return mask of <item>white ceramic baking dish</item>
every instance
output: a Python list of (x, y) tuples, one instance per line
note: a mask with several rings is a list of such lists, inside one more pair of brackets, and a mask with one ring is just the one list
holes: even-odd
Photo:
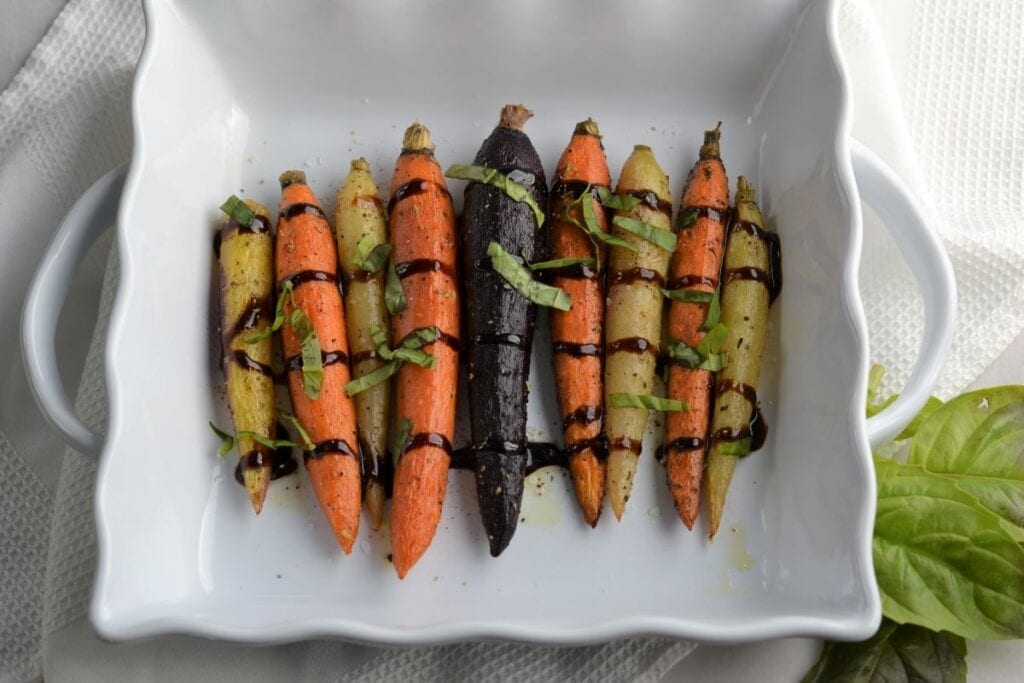
[[(868, 444), (891, 438), (922, 404), (948, 351), (955, 294), (949, 262), (897, 179), (848, 137), (851, 108), (836, 37), (837, 3), (829, 0), (763, 0), (745, 3), (564, 0), (271, 2), (147, 0), (148, 36), (134, 92), (135, 149), (117, 214), (120, 282), (106, 350), (110, 419), (105, 438), (90, 432), (73, 416), (56, 374), (52, 335), (71, 271), (118, 201), (123, 171), (102, 180), (68, 217), (39, 271), (23, 316), (26, 361), (38, 398), (56, 427), (81, 451), (102, 452), (96, 498), (99, 552), (92, 618), (102, 636), (118, 639), (174, 632), (259, 642), (326, 636), (397, 645), (494, 638), (571, 645), (646, 634), (729, 642), (802, 634), (852, 640), (870, 635), (881, 616), (870, 556), (875, 492)], [(218, 462), (207, 422), (227, 423), (217, 364), (211, 237), (221, 200), (235, 192), (276, 205), (278, 172), (302, 167), (328, 208), (352, 156), (365, 156), (385, 184), (405, 126), (416, 118), (432, 127), (442, 165), (469, 161), (505, 102), (526, 102), (537, 114), (527, 128), (550, 172), (576, 121), (591, 115), (600, 121), (612, 169), (617, 170), (634, 143), (651, 144), (678, 192), (705, 128), (723, 121), (725, 161), (732, 179), (743, 172), (758, 186), (763, 207), (782, 240), (785, 287), (773, 310), (761, 395), (771, 431), (766, 447), (740, 463), (718, 540), (687, 532), (676, 518), (649, 438), (628, 512), (619, 524), (607, 513), (595, 531), (581, 523), (563, 472), (543, 469), (528, 482), (522, 525), (509, 550), (492, 560), (481, 534), (471, 476), (453, 471), (443, 519), (431, 549), (405, 581), (398, 581), (387, 562), (387, 536), (364, 531), (352, 557), (339, 553), (301, 473), (275, 483), (262, 516), (256, 518), (231, 476), (233, 462)], [(869, 352), (856, 278), (861, 246), (861, 215), (857, 185), (888, 223), (922, 285), (927, 319), (921, 358), (902, 399), (870, 421), (862, 414)], [(541, 323), (533, 366), (530, 425), (532, 438), (559, 440), (545, 328)]]

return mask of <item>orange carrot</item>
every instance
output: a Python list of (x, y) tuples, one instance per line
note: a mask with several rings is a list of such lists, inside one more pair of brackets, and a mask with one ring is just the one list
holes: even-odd
[[(338, 257), (333, 233), (325, 215), (301, 171), (287, 171), (280, 176), (282, 190), (276, 247), (276, 269), (280, 296), (285, 296), (285, 315), (289, 323), (282, 326), (291, 401), (297, 417), (308, 433), (312, 446), (304, 455), (315, 493), (338, 541), (346, 554), (350, 553), (358, 532), (361, 501), (361, 479), (357, 451), (355, 405), (343, 388), (350, 378), (347, 337), (337, 272)], [(315, 376), (307, 376), (308, 368), (304, 370), (303, 339), (291, 321), (296, 307), (304, 313), (315, 331), (323, 364), (321, 385), (317, 393)], [(291, 297), (284, 291), (289, 282), (295, 293)]]
[[(670, 264), (668, 289), (705, 293), (704, 298), (717, 290), (724, 249), (724, 241), (729, 201), (728, 181), (719, 150), (720, 132), (717, 128), (707, 132), (696, 163), (689, 175), (684, 191), (677, 223), (680, 227), (676, 247)], [(685, 525), (692, 529), (700, 507), (700, 492), (708, 440), (714, 381), (713, 371), (699, 366), (693, 355), (685, 362), (670, 357), (667, 384), (667, 397), (687, 402), (689, 411), (668, 412), (666, 417), (665, 458), (667, 478), (676, 509)], [(683, 301), (677, 298), (670, 303), (668, 320), (670, 343), (681, 343), (695, 350), (705, 335), (710, 302), (698, 300)]]
[[(553, 285), (569, 293), (573, 304), (569, 311), (550, 310), (550, 318), (554, 368), (564, 432), (564, 442), (577, 499), (585, 521), (596, 527), (604, 497), (606, 471), (600, 439), (603, 416), (602, 332), (604, 313), (603, 273), (597, 268), (597, 261), (604, 262), (606, 250), (602, 242), (595, 246), (579, 226), (561, 217), (563, 213), (587, 188), (610, 187), (610, 175), (597, 124), (590, 118), (577, 125), (567, 147), (558, 162), (551, 198), (550, 214), (552, 223), (550, 237), (551, 259), (594, 259), (593, 265), (577, 264), (555, 270)], [(606, 233), (609, 229), (607, 213), (596, 196), (591, 200), (600, 229)], [(581, 209), (572, 207), (573, 217), (578, 224), (584, 223)]]
[(399, 422), (409, 421), (408, 437), (393, 455), (397, 460), (393, 489), (392, 520), (392, 560), (400, 579), (404, 577), (430, 545), (438, 524), (445, 495), (454, 438), (460, 321), (458, 284), (456, 279), (457, 241), (454, 209), (442, 170), (435, 159), (429, 129), (416, 122), (405, 133), (402, 151), (396, 162), (391, 181), (390, 218), (395, 269), (408, 305), (392, 317), (392, 332), (396, 342), (417, 329), (436, 326), (441, 336), (423, 349), (436, 357), (433, 369), (406, 362), (398, 371), (396, 385), (396, 414)]

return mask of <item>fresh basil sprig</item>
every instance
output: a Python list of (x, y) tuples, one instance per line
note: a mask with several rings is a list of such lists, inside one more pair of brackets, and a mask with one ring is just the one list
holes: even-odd
[(353, 261), (354, 265), (369, 274), (373, 274), (379, 271), (386, 263), (392, 248), (390, 244), (382, 243), (377, 243), (372, 235), (366, 234), (357, 243)]
[(677, 238), (672, 231), (658, 228), (648, 223), (626, 216), (620, 216), (613, 217), (613, 224), (617, 227), (640, 237), (654, 244), (663, 250), (671, 253), (675, 249)]
[(528, 264), (528, 266), (531, 270), (538, 271), (560, 269), (578, 265), (583, 266), (594, 266), (597, 261), (593, 258), (576, 258), (569, 257)]
[(666, 349), (666, 355), (671, 360), (680, 363), (690, 369), (702, 369), (714, 372), (724, 369), (727, 365), (727, 357), (722, 351), (729, 332), (729, 327), (719, 323), (704, 335), (695, 348), (675, 339), (670, 339)]
[(609, 396), (611, 408), (631, 408), (646, 409), (664, 412), (672, 412), (689, 410), (688, 404), (683, 401), (642, 394), (614, 393)]
[(437, 358), (432, 354), (422, 351), (422, 347), (436, 341), (440, 336), (440, 330), (436, 327), (417, 328), (408, 334), (395, 349), (390, 349), (386, 332), (375, 325), (369, 330), (378, 356), (387, 362), (379, 368), (367, 374), (352, 380), (345, 385), (346, 392), (352, 397), (385, 381), (397, 373), (403, 363), (409, 362), (424, 368), (433, 368)]
[(449, 167), (445, 173), (446, 177), (479, 182), (493, 186), (502, 191), (514, 201), (527, 204), (534, 214), (535, 219), (538, 229), (543, 225), (545, 218), (544, 212), (534, 199), (527, 188), (495, 169), (483, 166), (455, 164)]
[(234, 448), (236, 440), (243, 438), (247, 438), (267, 447), (275, 449), (282, 447), (297, 447), (299, 445), (289, 440), (281, 440), (271, 439), (255, 432), (247, 430), (240, 431), (233, 435), (219, 428), (211, 422), (208, 422), (211, 429), (221, 441), (220, 447), (218, 448), (217, 455), (221, 457), (225, 456)]
[(397, 273), (396, 266), (393, 259), (388, 259), (385, 284), (385, 304), (388, 310), (391, 315), (396, 315), (406, 310), (408, 305), (402, 282)]

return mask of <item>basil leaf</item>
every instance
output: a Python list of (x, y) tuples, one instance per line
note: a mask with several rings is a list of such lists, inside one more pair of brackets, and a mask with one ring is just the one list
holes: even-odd
[(363, 376), (353, 379), (346, 384), (344, 388), (346, 392), (349, 396), (353, 396), (387, 380), (395, 374), (402, 364), (402, 361), (395, 359), (383, 365), (379, 368)]
[(518, 292), (525, 298), (536, 304), (564, 311), (571, 309), (571, 300), (569, 295), (561, 289), (535, 281), (527, 268), (519, 263), (517, 259), (507, 252), (496, 242), (491, 241), (488, 247), (487, 253), (490, 258), (494, 271), (504, 279)]
[(971, 496), (985, 508), (1004, 520), (1010, 533), (1019, 541), (1024, 541), (1024, 448), (1024, 386), (1007, 386), (969, 392), (933, 408), (917, 429), (910, 447), (908, 462), (922, 467), (929, 472), (942, 475), (955, 483), (958, 489)]
[(647, 395), (623, 393), (614, 393), (609, 396), (611, 408), (630, 408), (647, 409), (664, 412), (689, 411), (688, 405), (682, 401)]
[(611, 190), (599, 185), (596, 189), (599, 200), (604, 207), (613, 210), (619, 210), (629, 212), (634, 210), (640, 203), (640, 199), (630, 195), (617, 195), (611, 192)]
[(689, 227), (695, 224), (698, 216), (698, 210), (691, 208), (680, 211), (680, 212), (677, 216), (674, 228), (674, 232), (678, 232), (685, 228)]
[(636, 235), (654, 244), (665, 251), (671, 252), (675, 249), (677, 238), (670, 230), (663, 230), (652, 225), (627, 216), (614, 216), (612, 223), (621, 229)]
[(533, 212), (538, 229), (543, 225), (545, 218), (544, 212), (534, 199), (527, 188), (511, 179), (496, 169), (480, 166), (454, 164), (449, 167), (445, 174), (449, 178), (468, 180), (490, 185), (502, 191), (514, 201), (527, 204)]
[(301, 340), (300, 352), (302, 360), (303, 388), (305, 395), (311, 399), (318, 399), (321, 393), (323, 378), (323, 361), (321, 348), (316, 331), (307, 315), (300, 308), (294, 307), (289, 317), (289, 323)]
[[(911, 623), (949, 632), (970, 639), (1021, 638), (1024, 634), (1024, 550), (1006, 529), (1003, 521), (958, 487), (956, 480), (928, 472), (920, 466), (875, 458), (875, 467), (878, 484), (878, 500), (873, 543), (874, 566), (885, 615), (899, 623)], [(943, 438), (957, 439), (956, 430), (951, 430)], [(917, 438), (926, 436), (927, 422)], [(928, 422), (937, 421), (938, 410)]]
[(733, 441), (721, 441), (716, 443), (715, 447), (720, 454), (742, 457), (749, 455), (751, 451), (751, 440), (749, 437)]
[(404, 292), (402, 281), (398, 276), (394, 261), (392, 258), (388, 263), (386, 275), (385, 292), (385, 303), (388, 310), (391, 315), (396, 315), (406, 310), (407, 306), (407, 301)]
[(623, 248), (633, 252), (639, 251), (634, 246), (627, 241), (602, 230), (599, 223), (589, 194), (585, 194), (580, 199), (583, 217), (585, 224), (585, 229), (592, 238), (600, 241), (610, 246)]
[[(704, 340), (695, 348), (677, 340), (670, 339), (666, 351), (669, 359), (678, 362), (691, 369), (703, 369), (713, 372), (717, 372), (725, 368), (727, 364), (726, 356), (720, 353), (720, 347), (714, 350), (707, 347), (703, 348)], [(705, 335), (705, 340), (711, 335)]]
[(424, 368), (434, 368), (436, 361), (436, 357), (432, 354), (423, 351), (419, 349), (404, 347), (400, 347), (394, 350), (394, 358), (401, 361), (409, 362)]
[(211, 421), (208, 424), (217, 437), (221, 439), (221, 443), (216, 454), (220, 457), (222, 457), (229, 453), (234, 447), (234, 437), (230, 434), (222, 430), (215, 425)]
[(379, 326), (373, 324), (370, 328), (370, 333), (371, 339), (375, 347), (377, 353), (383, 360), (391, 360), (394, 356), (388, 344), (389, 340), (386, 332)]
[(314, 445), (307, 431), (297, 417), (285, 411), (280, 411), (280, 416), (291, 424), (299, 434), (303, 442), (303, 448), (306, 450), (312, 450)]
[(946, 633), (936, 633), (915, 625), (902, 625), (884, 618), (879, 631), (871, 638), (861, 643), (826, 643), (817, 662), (800, 683), (887, 683), (895, 681), (925, 681), (937, 683), (965, 683), (967, 674), (966, 643), (963, 638)]
[(399, 460), (409, 441), (412, 425), (411, 419), (403, 417), (399, 423), (398, 429), (391, 444), (392, 457), (394, 466), (397, 467)]
[(400, 343), (401, 347), (409, 349), (418, 349), (434, 342), (440, 337), (440, 330), (436, 326), (418, 328), (406, 335)]
[(719, 324), (721, 313), (720, 299), (719, 292), (716, 290), (710, 300), (706, 317), (704, 322), (700, 329), (703, 331), (710, 331)]
[(386, 262), (391, 250), (391, 245), (387, 244), (376, 243), (372, 235), (367, 234), (362, 237), (357, 244), (355, 253), (353, 257), (353, 264), (357, 267), (370, 274), (376, 273)]
[(269, 327), (256, 334), (242, 338), (243, 343), (250, 344), (256, 343), (271, 336), (281, 328), (284, 322), (285, 316), (284, 310), (285, 306), (286, 296), (293, 300), (293, 285), (290, 280), (286, 280), (284, 284), (283, 290), (279, 295), (277, 300), (274, 319)]
[(594, 266), (597, 261), (593, 258), (576, 258), (568, 257), (563, 258), (539, 262), (527, 265), (530, 269), (535, 271), (544, 270), (559, 269), (577, 265), (590, 266)]
[(233, 220), (243, 227), (250, 227), (255, 216), (254, 212), (246, 205), (244, 201), (235, 195), (231, 195), (221, 206), (220, 209)]
[(395, 350), (388, 347), (386, 333), (378, 326), (371, 326), (370, 334), (379, 356), (385, 360), (392, 360), (407, 361), (422, 367), (433, 368), (436, 361), (434, 356), (419, 349), (424, 346), (435, 341), (441, 335), (437, 327), (418, 328), (407, 335)]
[(714, 292), (707, 292), (690, 289), (662, 289), (663, 296), (671, 300), (690, 303), (710, 303), (714, 296)]

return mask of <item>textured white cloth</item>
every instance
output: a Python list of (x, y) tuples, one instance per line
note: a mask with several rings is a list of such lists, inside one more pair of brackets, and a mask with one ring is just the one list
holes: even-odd
[[(95, 468), (90, 459), (63, 448), (32, 407), (20, 364), (15, 321), (33, 268), (62, 214), (89, 184), (129, 156), (130, 144), (129, 98), (131, 78), (144, 33), (141, 11), (134, 0), (71, 0), (11, 86), (0, 97), (0, 207), (5, 217), (5, 249), (0, 251), (0, 278), (6, 295), (0, 303), (0, 469), (0, 677), (2, 681), (38, 677), (44, 658), (50, 680), (287, 678), (320, 679), (655, 679), (690, 651), (687, 644), (647, 640), (565, 650), (477, 643), (425, 650), (382, 651), (325, 641), (254, 650), (181, 637), (117, 646), (98, 642), (84, 622), (95, 561), (92, 496)], [(1024, 327), (1024, 206), (1014, 200), (1024, 189), (1024, 50), (1024, 6), (1015, 0), (917, 0), (883, 5), (884, 35), (858, 0), (847, 0), (842, 9), (842, 39), (856, 95), (855, 135), (882, 155), (929, 205), (957, 270), (961, 294), (959, 333), (939, 392), (947, 395), (967, 385)], [(896, 384), (910, 374), (920, 335), (920, 298), (886, 234), (868, 217), (861, 282), (871, 332), (873, 358), (887, 365)], [(98, 309), (96, 292), (107, 250), (99, 245), (69, 302), (60, 356), (80, 356), (98, 316), (76, 402), (79, 413), (92, 427), (106, 423), (101, 350), (116, 274), (111, 256)], [(886, 48), (901, 50), (891, 73)]]

